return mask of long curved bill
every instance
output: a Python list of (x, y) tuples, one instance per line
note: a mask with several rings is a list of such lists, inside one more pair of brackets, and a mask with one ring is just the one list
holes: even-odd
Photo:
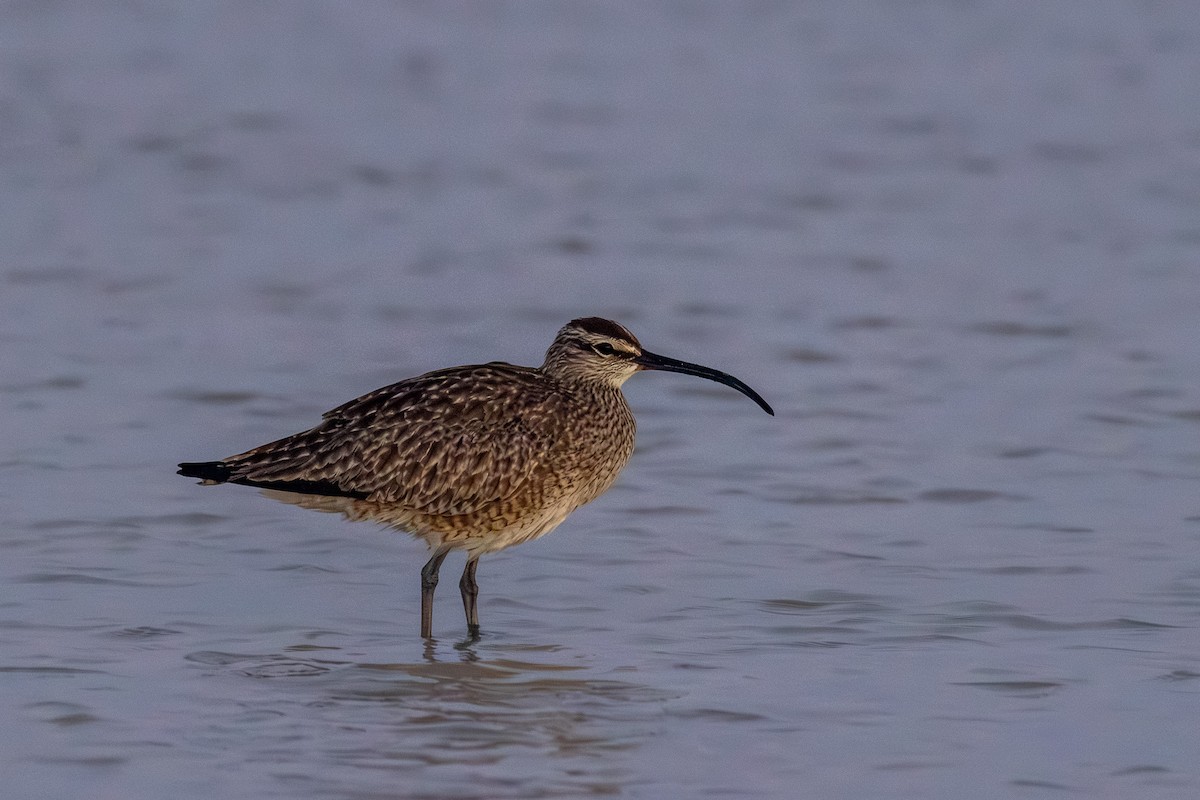
[(631, 360), (646, 370), (657, 370), (674, 372), (701, 377), (726, 385), (742, 393), (754, 401), (767, 413), (774, 416), (774, 412), (770, 405), (754, 390), (742, 381), (726, 373), (714, 369), (656, 354), (643, 350), (640, 355)]

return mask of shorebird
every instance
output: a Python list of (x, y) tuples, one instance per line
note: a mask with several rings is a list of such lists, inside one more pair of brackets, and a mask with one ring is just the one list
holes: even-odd
[(620, 386), (640, 370), (662, 370), (707, 378), (738, 390), (773, 416), (769, 403), (746, 384), (725, 372), (648, 352), (628, 329), (610, 320), (592, 317), (573, 320), (559, 331), (538, 369), (497, 362), (439, 370), (383, 387), (329, 411), (316, 427), (217, 461), (179, 464), (178, 474), (201, 479), (202, 484), (236, 483), (261, 488), (276, 498), (308, 508), (342, 513), (352, 520), (373, 520), (423, 538), (433, 553), (421, 571), (421, 637), (432, 639), (432, 603), (441, 563), (452, 550), (466, 550), (467, 561), (459, 584), (470, 636), (479, 636), (477, 568), (479, 557), (550, 533), (573, 511), (610, 488), (634, 450), (635, 421)]

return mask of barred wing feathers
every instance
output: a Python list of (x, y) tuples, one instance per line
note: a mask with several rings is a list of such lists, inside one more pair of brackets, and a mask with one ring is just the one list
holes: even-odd
[(396, 504), (427, 514), (453, 515), (470, 513), (515, 494), (538, 470), (562, 435), (558, 407), (565, 401), (561, 391), (532, 369), (496, 362), (489, 364), (436, 371), (376, 390), (325, 413), (321, 425), (224, 460), (232, 481), (277, 489), (355, 497), (381, 503)]

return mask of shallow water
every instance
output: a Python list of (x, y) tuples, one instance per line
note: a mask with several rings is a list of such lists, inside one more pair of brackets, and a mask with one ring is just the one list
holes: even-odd
[[(1200, 559), (1199, 345), (1200, 181), (1200, 14), (1189, 6), (1025, 3), (833, 4), (195, 4), (11, 3), (0, 12), (0, 523), (0, 764), (9, 796), (26, 798), (739, 797), (1185, 797), (1200, 792)], [(173, 474), (175, 462), (219, 457), (314, 424), (320, 412), (373, 387), (436, 367), (497, 359), (534, 364), (562, 322), (589, 313), (621, 319), (653, 350), (733, 372), (773, 402), (775, 419), (727, 388), (676, 375), (640, 375), (626, 386), (640, 424), (638, 453), (616, 487), (548, 537), (481, 562), (483, 638), (467, 642), (453, 579), (437, 595), (434, 643), (417, 638), (420, 544), (403, 535), (272, 502), (243, 487), (201, 488)]]

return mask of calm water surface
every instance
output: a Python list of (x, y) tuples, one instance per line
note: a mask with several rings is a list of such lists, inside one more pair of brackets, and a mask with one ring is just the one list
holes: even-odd
[[(778, 798), (1193, 798), (1200, 795), (1200, 354), (1196, 322), (1200, 299), (1200, 14), (1187, 4), (1128, 4), (956, 3), (235, 4), (9, 3), (0, 13), (0, 668), (0, 768), (8, 796), (24, 798), (515, 798), (584, 796)], [(435, 611), (436, 642), (416, 638), (422, 545), (404, 535), (272, 502), (243, 487), (201, 488), (173, 474), (175, 461), (213, 459), (314, 424), (321, 412), (374, 387), (436, 367), (498, 359), (535, 365), (562, 322), (589, 313), (621, 319), (653, 350), (734, 372), (774, 403), (775, 419), (729, 389), (672, 374), (639, 375), (626, 388), (640, 422), (638, 453), (616, 488), (547, 538), (481, 562), (483, 638), (467, 642), (456, 590), (445, 580)]]

